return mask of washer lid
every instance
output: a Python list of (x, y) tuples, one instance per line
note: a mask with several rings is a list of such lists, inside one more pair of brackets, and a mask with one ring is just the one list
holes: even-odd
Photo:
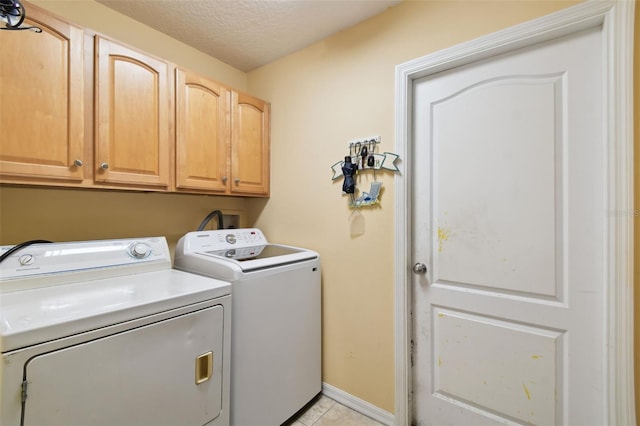
[(308, 251), (293, 247), (271, 244), (263, 245), (249, 247), (231, 248), (220, 250), (204, 251), (203, 253), (243, 262), (259, 259), (267, 259), (276, 257), (304, 253)]
[(2, 294), (0, 298), (0, 352), (5, 352), (95, 329), (182, 307), (227, 295), (232, 292), (230, 283), (171, 269), (166, 270), (40, 288), (29, 289)]
[(198, 254), (208, 257), (212, 257), (227, 263), (233, 263), (243, 272), (251, 272), (269, 268), (273, 268), (318, 258), (317, 253), (307, 250), (294, 247), (271, 244), (267, 244), (269, 245), (202, 252)]
[(206, 231), (190, 232), (181, 237), (176, 247), (174, 263), (176, 268), (183, 270), (226, 279), (238, 278), (241, 274), (273, 268), (319, 258), (318, 252), (302, 248), (268, 243), (261, 231), (255, 228)]

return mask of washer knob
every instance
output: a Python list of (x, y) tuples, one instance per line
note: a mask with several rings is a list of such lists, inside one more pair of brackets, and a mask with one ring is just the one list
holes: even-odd
[(134, 243), (130, 250), (130, 253), (133, 257), (137, 259), (141, 259), (147, 257), (150, 253), (150, 248), (147, 244), (141, 243)]

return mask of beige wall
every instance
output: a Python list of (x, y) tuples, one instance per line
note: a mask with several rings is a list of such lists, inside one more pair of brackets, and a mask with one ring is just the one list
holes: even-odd
[[(272, 198), (257, 217), (257, 225), (273, 238), (285, 242), (312, 247), (322, 254), (323, 264), (323, 381), (391, 412), (394, 408), (394, 180), (392, 173), (377, 173), (384, 186), (380, 207), (362, 209), (366, 224), (366, 234), (352, 239), (350, 235), (348, 201), (341, 193), (342, 178), (332, 183), (330, 166), (348, 154), (347, 141), (376, 134), (382, 137), (381, 151), (394, 151), (394, 92), (395, 66), (406, 61), (566, 7), (571, 3), (530, 1), (480, 1), (446, 2), (407, 1), (366, 22), (248, 74), (248, 91), (272, 101)], [(359, 181), (360, 188), (367, 188), (373, 176), (368, 172)]]
[[(37, 0), (37, 4), (77, 22), (272, 102), (272, 199), (266, 200), (163, 194), (0, 187), (0, 245), (36, 238), (67, 240), (152, 235), (167, 235), (171, 244), (183, 233), (194, 229), (211, 208), (242, 212), (245, 225), (257, 224), (271, 240), (309, 247), (321, 252), (323, 264), (323, 381), (393, 413), (394, 409), (394, 326), (393, 255), (394, 235), (393, 174), (379, 172), (377, 178), (385, 184), (380, 206), (361, 210), (367, 226), (364, 236), (350, 238), (348, 201), (341, 194), (342, 179), (332, 182), (330, 166), (344, 157), (348, 140), (371, 135), (382, 136), (381, 151), (394, 151), (394, 72), (397, 64), (566, 7), (572, 3), (553, 1), (407, 1), (364, 23), (246, 75), (89, 0), (75, 1)], [(366, 189), (373, 176), (369, 173), (360, 177), (359, 186)], [(640, 80), (636, 69), (636, 106)], [(640, 198), (640, 174), (636, 193)], [(640, 283), (640, 276), (636, 270), (636, 282)], [(640, 248), (635, 257), (640, 263)]]
[[(33, 239), (44, 239), (52, 241), (65, 241), (154, 236), (165, 236), (172, 250), (180, 237), (187, 232), (194, 231), (210, 211), (221, 208), (226, 214), (237, 214), (241, 216), (243, 226), (247, 226), (247, 203), (245, 199), (230, 197), (199, 196), (195, 195), (65, 189), (45, 188), (27, 188), (15, 186), (1, 186), (0, 191), (0, 244), (14, 244)], [(215, 228), (215, 220), (210, 224)]]

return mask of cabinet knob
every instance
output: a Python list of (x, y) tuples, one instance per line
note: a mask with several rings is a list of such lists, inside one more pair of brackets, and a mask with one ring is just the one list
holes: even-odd
[(239, 178), (235, 178), (234, 181), (237, 186), (240, 182), (240, 179)]
[(107, 170), (109, 167), (108, 163), (104, 162), (102, 162), (99, 167), (103, 170)]
[(222, 179), (222, 183), (225, 184), (226, 184), (227, 180), (228, 180), (227, 176), (223, 176)]
[(74, 160), (74, 161), (73, 165), (77, 167), (81, 167), (83, 164), (82, 160), (78, 159)]

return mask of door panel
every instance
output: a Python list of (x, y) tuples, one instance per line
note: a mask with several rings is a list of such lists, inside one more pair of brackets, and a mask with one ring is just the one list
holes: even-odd
[(519, 423), (554, 424), (556, 385), (562, 382), (561, 360), (566, 333), (502, 320), (466, 312), (434, 307), (433, 311), (434, 355), (437, 365), (435, 371), (433, 388), (438, 397), (449, 401), (454, 405), (462, 405), (472, 411), (476, 410), (490, 417), (495, 414), (497, 419), (503, 418)]
[(228, 189), (228, 165), (230, 136), (229, 131), (229, 92), (216, 83), (179, 68), (176, 72), (176, 170), (176, 185), (178, 189), (193, 189), (222, 192)]
[(116, 42), (96, 36), (96, 132), (96, 170), (95, 181), (112, 184), (125, 184), (157, 187), (165, 191), (169, 185), (169, 168), (171, 128), (169, 118), (170, 105), (169, 80), (169, 67), (168, 63), (133, 50)]
[[(25, 375), (28, 382), (28, 394), (24, 407), (24, 425), (196, 425), (200, 426), (219, 416), (222, 409), (223, 333), (223, 306), (215, 306), (78, 345), (39, 355), (29, 360), (25, 366)], [(202, 373), (197, 358), (211, 352), (212, 364), (208, 372)], [(206, 373), (211, 377), (198, 383)]]
[(270, 104), (256, 98), (233, 91), (232, 96), (232, 137), (231, 160), (231, 174), (233, 179), (231, 186), (231, 193), (269, 195), (270, 139)]
[(414, 258), (429, 265), (428, 274), (415, 276), (414, 285), (414, 421), (418, 424), (605, 424), (604, 395), (604, 342), (605, 241), (604, 152), (603, 142), (601, 33), (600, 28), (586, 31), (435, 74), (414, 82), (414, 189)]
[[(555, 296), (555, 200), (556, 184), (561, 185), (555, 178), (556, 144), (561, 146), (562, 140), (554, 142), (555, 120), (562, 105), (557, 105), (555, 93), (563, 88), (552, 79), (509, 78), (481, 83), (432, 106), (434, 151), (436, 156), (434, 175), (437, 179), (434, 206), (438, 223), (436, 245), (436, 271), (438, 281), (489, 287), (497, 291), (518, 291), (539, 295)], [(473, 114), (466, 115), (464, 110), (471, 110)], [(464, 115), (464, 124), (459, 123)]]
[(6, 177), (67, 180), (78, 183), (84, 179), (82, 164), (84, 157), (84, 118), (83, 33), (81, 29), (49, 16), (34, 8), (29, 10), (29, 16), (25, 21), (25, 25), (32, 25), (42, 28), (42, 34), (29, 31), (0, 31), (0, 49), (2, 56), (0, 63), (0, 174)]

